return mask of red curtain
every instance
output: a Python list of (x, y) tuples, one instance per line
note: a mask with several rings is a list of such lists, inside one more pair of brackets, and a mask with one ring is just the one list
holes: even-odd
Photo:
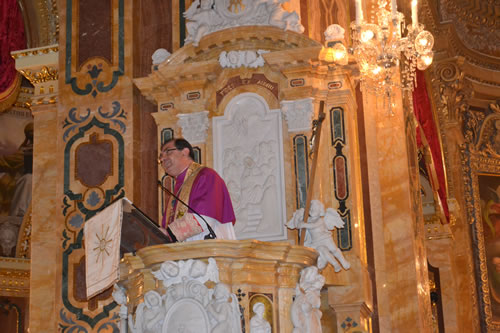
[(12, 86), (18, 84), (17, 79), (17, 72), (15, 68), (15, 62), (9, 52), (26, 48), (24, 25), (22, 15), (18, 5), (17, 0), (1, 0), (0, 3), (0, 104), (8, 98), (14, 93)]
[(446, 182), (442, 157), (442, 154), (438, 131), (434, 120), (431, 105), (427, 91), (424, 72), (417, 70), (416, 76), (417, 78), (417, 85), (413, 92), (413, 105), (416, 118), (418, 122), (417, 135), (417, 144), (425, 149), (429, 149), (432, 159), (431, 163), (426, 163), (429, 174), (432, 187), (434, 191), (437, 191), (442, 211), (446, 221), (442, 222), (449, 223), (449, 211), (447, 203)]

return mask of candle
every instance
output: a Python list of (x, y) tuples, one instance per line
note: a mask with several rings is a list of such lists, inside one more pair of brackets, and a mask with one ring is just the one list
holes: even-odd
[(418, 25), (418, 4), (417, 0), (412, 0), (411, 4), (411, 8), (412, 24), (415, 29)]
[(360, 25), (363, 20), (363, 15), (362, 4), (361, 0), (355, 0), (356, 19), (356, 25)]
[(392, 0), (391, 3), (392, 16), (394, 19), (397, 15), (397, 0)]

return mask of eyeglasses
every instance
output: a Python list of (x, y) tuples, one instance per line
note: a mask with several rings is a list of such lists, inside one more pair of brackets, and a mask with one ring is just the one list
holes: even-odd
[(161, 160), (164, 155), (170, 156), (173, 151), (178, 150), (177, 148), (168, 148), (170, 149), (165, 149), (167, 150), (161, 152), (158, 157), (157, 163), (160, 164), (161, 164)]
[(176, 151), (178, 149), (176, 148), (172, 148), (168, 149), (161, 153), (164, 153), (168, 155), (170, 155), (172, 151)]

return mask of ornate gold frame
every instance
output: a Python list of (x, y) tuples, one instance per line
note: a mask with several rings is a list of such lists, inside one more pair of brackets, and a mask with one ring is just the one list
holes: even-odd
[(491, 292), (490, 288), (483, 227), (479, 187), (479, 176), (483, 175), (500, 176), (500, 156), (488, 154), (484, 152), (475, 150), (472, 145), (467, 145), (462, 150), (462, 158), (463, 174), (465, 189), (465, 200), (468, 220), (471, 225), (472, 241), (475, 269), (475, 274), (478, 297), (479, 312), (481, 319), (481, 326), (489, 331), (500, 331), (500, 318), (494, 319), (491, 306)]

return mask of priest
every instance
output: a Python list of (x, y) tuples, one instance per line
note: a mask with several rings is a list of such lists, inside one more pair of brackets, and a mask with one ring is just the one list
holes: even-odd
[(167, 194), (168, 199), (161, 223), (161, 229), (175, 241), (191, 241), (204, 239), (210, 233), (207, 223), (215, 233), (217, 239), (236, 239), (233, 226), (236, 220), (229, 193), (223, 179), (212, 169), (194, 162), (194, 152), (192, 146), (187, 140), (180, 138), (173, 138), (162, 145), (159, 161), (166, 173), (174, 179), (174, 186), (170, 190), (175, 196)]

